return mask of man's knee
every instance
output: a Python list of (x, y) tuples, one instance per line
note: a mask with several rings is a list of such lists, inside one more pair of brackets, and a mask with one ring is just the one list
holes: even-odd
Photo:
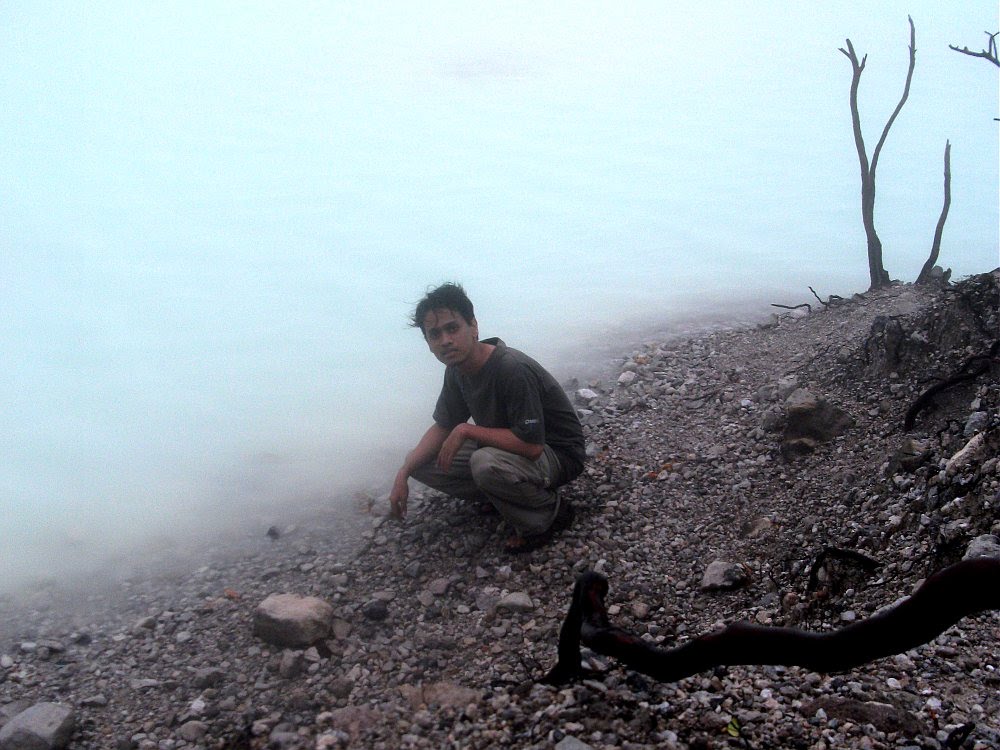
[(503, 452), (491, 447), (483, 447), (474, 451), (471, 455), (469, 461), (469, 466), (473, 480), (478, 486), (483, 482), (490, 482), (495, 481), (498, 464), (499, 454)]
[(525, 471), (521, 464), (526, 460), (514, 454), (492, 447), (483, 447), (475, 451), (470, 458), (469, 465), (473, 480), (478, 487), (487, 491), (500, 487), (511, 487), (526, 480)]

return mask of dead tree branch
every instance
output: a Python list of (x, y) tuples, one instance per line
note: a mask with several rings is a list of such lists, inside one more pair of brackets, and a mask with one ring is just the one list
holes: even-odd
[(620, 660), (625, 666), (660, 681), (671, 682), (723, 665), (771, 665), (800, 666), (818, 672), (844, 671), (928, 642), (962, 619), (987, 610), (1000, 609), (1000, 559), (981, 558), (962, 561), (933, 574), (910, 598), (869, 618), (835, 631), (820, 633), (739, 622), (672, 649), (660, 649), (609, 623), (605, 600), (609, 586), (606, 577), (589, 571), (577, 578), (570, 607), (560, 632), (557, 663), (541, 681), (559, 685), (579, 678), (584, 674), (580, 664), (580, 643), (598, 653)]
[(887, 121), (872, 156), (871, 165), (871, 171), (874, 176), (879, 157), (888, 135), (890, 129), (908, 98), (915, 66), (915, 29), (912, 18), (908, 16), (908, 20), (910, 28), (909, 61), (908, 69), (903, 92), (900, 99), (893, 112)]
[(814, 591), (819, 587), (820, 571), (824, 567), (828, 560), (834, 560), (847, 561), (855, 564), (867, 573), (872, 573), (880, 567), (880, 563), (873, 558), (853, 550), (827, 546), (818, 555), (810, 567), (807, 586), (807, 591)]
[(1000, 32), (992, 33), (986, 31), (989, 40), (988, 44), (988, 48), (977, 52), (970, 50), (967, 46), (960, 48), (955, 45), (949, 45), (949, 48), (955, 51), (969, 56), (982, 58), (1000, 67), (1000, 61), (997, 54), (997, 38)]
[(904, 420), (904, 429), (911, 430), (918, 415), (932, 404), (936, 395), (955, 386), (974, 380), (988, 371), (1000, 352), (1000, 340), (995, 340), (987, 353), (969, 357), (961, 366), (956, 374), (930, 387), (919, 396), (907, 411)]
[(929, 256), (916, 280), (915, 284), (928, 284), (931, 278), (931, 272), (939, 256), (944, 226), (947, 218), (951, 202), (950, 141), (946, 141), (946, 146), (944, 156), (944, 198), (943, 207), (935, 231)]

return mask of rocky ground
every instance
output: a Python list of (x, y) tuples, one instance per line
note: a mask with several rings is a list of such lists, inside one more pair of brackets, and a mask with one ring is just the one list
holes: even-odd
[[(231, 549), (168, 576), (134, 576), (75, 596), (50, 588), (4, 602), (0, 626), (0, 748), (67, 746), (74, 748), (551, 748), (1000, 748), (1000, 612), (966, 619), (928, 644), (843, 674), (820, 674), (796, 667), (722, 667), (675, 683), (661, 684), (584, 650), (597, 674), (577, 684), (553, 688), (536, 682), (555, 661), (558, 633), (577, 574), (590, 568), (607, 574), (612, 620), (655, 645), (671, 647), (724, 623), (741, 620), (827, 631), (861, 619), (911, 592), (928, 574), (962, 558), (970, 546), (999, 556), (1000, 507), (1000, 365), (983, 358), (1000, 330), (997, 274), (986, 274), (937, 291), (904, 286), (782, 313), (767, 323), (648, 345), (630, 355), (607, 380), (570, 384), (584, 416), (591, 459), (584, 475), (562, 493), (576, 508), (575, 522), (545, 547), (515, 558), (503, 555), (497, 518), (431, 493), (414, 497), (406, 523), (387, 522), (384, 498), (359, 498), (353, 514), (361, 542), (346, 544), (343, 517), (319, 516), (275, 528), (235, 553)], [(274, 592), (317, 597), (332, 607), (332, 630), (312, 646), (278, 647), (255, 635), (255, 611)], [(949, 375), (984, 370), (940, 394), (904, 428), (904, 417), (922, 392)], [(809, 401), (828, 417), (824, 431), (793, 426), (792, 407)], [(706, 572), (715, 561), (731, 575), (720, 590), (707, 587)], [(29, 733), (47, 734), (43, 744), (30, 744)]]

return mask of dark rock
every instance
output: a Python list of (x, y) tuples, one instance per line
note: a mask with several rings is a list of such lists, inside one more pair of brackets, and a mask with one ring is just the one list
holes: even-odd
[(886, 375), (901, 368), (908, 340), (900, 321), (888, 316), (878, 316), (874, 320), (864, 346), (867, 372), (872, 375)]
[(826, 442), (842, 434), (854, 424), (853, 418), (847, 413), (824, 398), (818, 396), (807, 390), (800, 388), (793, 392), (785, 402), (786, 418), (784, 437), (786, 441), (802, 438), (810, 438), (819, 442)]
[(801, 456), (814, 452), (817, 446), (817, 440), (808, 437), (796, 438), (798, 439), (784, 440), (781, 445), (781, 452), (783, 457), (790, 459)]
[(202, 689), (218, 685), (224, 680), (226, 675), (224, 671), (216, 667), (209, 667), (196, 670), (192, 682), (196, 688)]
[(365, 618), (374, 621), (384, 621), (388, 616), (389, 612), (387, 603), (380, 599), (373, 599), (366, 603), (361, 610)]
[(890, 473), (895, 473), (899, 471), (913, 472), (930, 458), (930, 453), (927, 442), (908, 437), (903, 440), (899, 448), (890, 459)]

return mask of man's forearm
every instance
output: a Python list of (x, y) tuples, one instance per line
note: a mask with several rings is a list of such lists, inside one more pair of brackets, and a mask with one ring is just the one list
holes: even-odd
[(529, 443), (516, 436), (509, 428), (489, 428), (467, 423), (454, 428), (460, 430), (464, 439), (476, 441), (479, 445), (492, 447), (535, 460), (543, 453), (544, 445)]
[(399, 475), (409, 476), (417, 468), (435, 459), (442, 445), (449, 434), (448, 430), (435, 423), (427, 430), (418, 443), (407, 455), (402, 466), (399, 471)]

